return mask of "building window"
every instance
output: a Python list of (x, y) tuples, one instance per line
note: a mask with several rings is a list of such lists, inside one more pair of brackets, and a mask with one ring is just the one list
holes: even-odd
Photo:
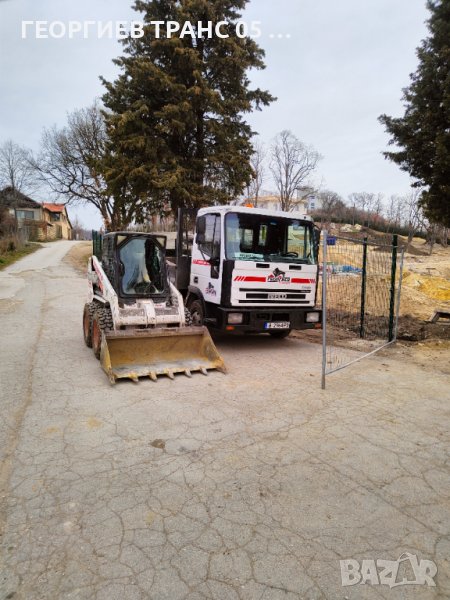
[(52, 221), (57, 222), (59, 222), (61, 220), (61, 216), (60, 213), (52, 213)]
[(16, 213), (17, 218), (19, 219), (30, 220), (34, 220), (34, 211), (21, 210), (17, 210)]

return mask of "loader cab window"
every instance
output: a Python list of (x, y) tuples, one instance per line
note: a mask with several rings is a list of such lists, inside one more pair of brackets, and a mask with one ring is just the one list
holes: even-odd
[(119, 255), (121, 279), (121, 288), (124, 295), (128, 296), (145, 297), (164, 293), (165, 289), (165, 269), (163, 253), (161, 249), (155, 241), (151, 239), (143, 237), (135, 237), (124, 240), (119, 246)]
[(227, 213), (225, 225), (226, 239), (226, 259), (237, 260), (297, 263), (302, 264), (315, 264), (316, 260), (314, 251), (313, 234), (313, 223), (284, 217), (273, 217), (259, 214), (243, 213)]

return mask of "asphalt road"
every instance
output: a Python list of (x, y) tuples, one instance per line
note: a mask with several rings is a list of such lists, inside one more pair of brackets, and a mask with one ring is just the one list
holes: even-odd
[[(1, 537), (0, 600), (102, 599), (109, 600), (240, 600), (449, 599), (450, 509), (448, 374), (428, 363), (406, 362), (403, 354), (394, 352), (362, 362), (333, 376), (325, 393), (319, 389), (320, 347), (295, 338), (277, 342), (265, 336), (221, 339), (217, 342), (230, 373), (139, 382), (122, 382), (112, 388), (91, 352), (82, 344), (81, 317), (86, 291), (86, 281), (61, 259), (73, 243), (62, 242), (49, 245), (0, 274), (0, 409), (0, 531)], [(342, 587), (340, 559), (396, 560), (405, 552), (437, 563), (436, 585), (381, 586), (376, 572), (368, 575), (373, 584)]]

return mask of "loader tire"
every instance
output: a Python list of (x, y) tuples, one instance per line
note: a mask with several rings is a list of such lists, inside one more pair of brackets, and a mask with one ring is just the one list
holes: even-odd
[(88, 348), (92, 348), (92, 327), (93, 317), (95, 312), (95, 308), (93, 303), (87, 303), (84, 308), (83, 315), (83, 335), (85, 343)]
[(113, 329), (113, 321), (111, 312), (109, 308), (102, 307), (96, 308), (92, 323), (92, 347), (96, 358), (100, 360), (102, 332), (106, 332)]
[(192, 324), (196, 326), (204, 326), (204, 316), (205, 318), (203, 306), (201, 300), (195, 300), (190, 304), (189, 308), (191, 315), (192, 320)]
[(193, 325), (193, 319), (192, 315), (190, 311), (187, 307), (184, 308), (185, 314), (185, 326), (187, 326), (188, 327)]

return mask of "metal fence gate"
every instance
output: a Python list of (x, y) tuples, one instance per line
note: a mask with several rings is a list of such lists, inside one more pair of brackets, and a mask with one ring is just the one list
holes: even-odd
[(391, 344), (396, 340), (400, 302), (404, 252), (398, 245), (398, 237), (394, 235), (391, 244), (370, 242), (366, 239), (357, 239), (333, 236), (324, 231), (321, 248), (323, 331), (322, 386), (325, 390), (326, 376), (360, 360)]

